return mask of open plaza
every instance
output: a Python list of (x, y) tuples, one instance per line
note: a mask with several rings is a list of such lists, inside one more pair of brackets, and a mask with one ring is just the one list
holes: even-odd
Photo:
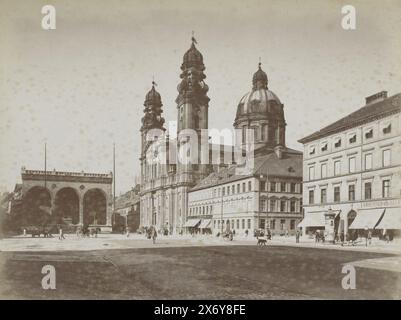
[[(159, 236), (155, 244), (143, 235), (99, 234), (97, 238), (81, 238), (68, 233), (65, 240), (59, 240), (56, 233), (53, 238), (35, 238), (20, 236), (0, 240), (0, 272), (1, 276), (0, 297), (10, 299), (120, 299), (346, 299), (375, 299), (380, 298), (397, 299), (401, 298), (401, 247), (394, 243), (377, 242), (367, 246), (363, 243), (342, 246), (324, 243), (315, 243), (313, 239), (301, 239), (300, 243), (295, 243), (295, 237), (275, 237), (264, 246), (257, 246), (255, 237), (236, 237), (231, 241), (211, 236)], [(57, 285), (55, 290), (44, 290), (41, 285), (43, 276), (42, 269), (47, 264), (55, 267)], [(356, 289), (346, 290), (341, 286), (345, 275), (342, 271), (345, 264), (355, 267)]]

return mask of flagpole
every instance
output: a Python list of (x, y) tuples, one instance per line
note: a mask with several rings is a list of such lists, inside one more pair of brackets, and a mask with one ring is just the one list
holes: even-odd
[(44, 185), (46, 190), (47, 186), (47, 144), (45, 141), (44, 150), (44, 172), (45, 170), (44, 177)]
[(114, 225), (115, 223), (115, 197), (116, 199), (115, 190), (115, 158), (115, 143), (113, 143), (113, 215)]

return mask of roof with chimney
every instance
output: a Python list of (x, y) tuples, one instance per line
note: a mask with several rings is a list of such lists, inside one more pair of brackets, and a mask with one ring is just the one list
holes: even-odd
[(392, 114), (399, 113), (401, 110), (401, 93), (388, 97), (386, 91), (383, 91), (366, 98), (366, 105), (343, 118), (299, 140), (300, 143), (305, 143), (328, 136), (335, 133), (348, 129), (382, 118), (386, 117)]

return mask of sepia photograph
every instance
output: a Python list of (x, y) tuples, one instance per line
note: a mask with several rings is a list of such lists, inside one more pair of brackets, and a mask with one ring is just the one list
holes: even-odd
[(253, 312), (246, 301), (265, 300), (401, 300), (401, 0), (337, 0), (207, 0), (201, 1), (169, 0), (0, 0), (0, 300), (154, 300), (146, 312), (151, 316), (187, 318), (215, 316), (244, 317)]

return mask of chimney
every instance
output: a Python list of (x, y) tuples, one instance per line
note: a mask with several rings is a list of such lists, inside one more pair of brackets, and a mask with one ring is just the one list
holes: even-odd
[(387, 98), (387, 91), (382, 91), (370, 96), (369, 96), (365, 98), (366, 100), (366, 104), (370, 104), (376, 102), (381, 101)]

